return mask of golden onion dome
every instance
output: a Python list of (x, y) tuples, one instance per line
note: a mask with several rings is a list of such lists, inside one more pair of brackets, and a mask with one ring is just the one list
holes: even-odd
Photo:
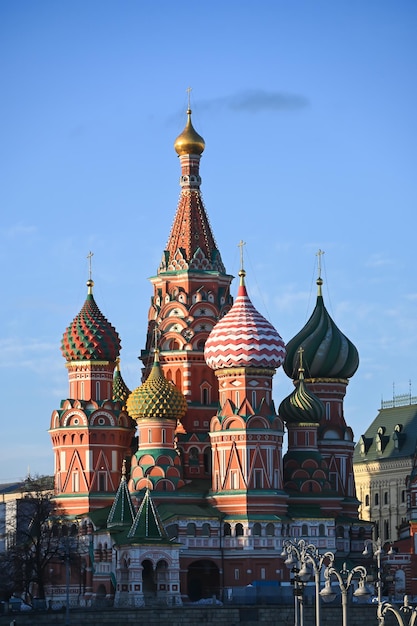
[(187, 404), (184, 396), (174, 384), (166, 379), (161, 369), (159, 361), (159, 351), (156, 349), (154, 363), (151, 371), (146, 381), (139, 387), (132, 391), (127, 400), (127, 410), (131, 418), (138, 419), (154, 418), (180, 420), (185, 415), (187, 408)]
[(179, 156), (186, 154), (194, 154), (201, 155), (205, 148), (205, 141), (195, 130), (191, 121), (191, 111), (190, 107), (187, 111), (188, 119), (185, 128), (175, 141), (174, 146), (175, 150)]

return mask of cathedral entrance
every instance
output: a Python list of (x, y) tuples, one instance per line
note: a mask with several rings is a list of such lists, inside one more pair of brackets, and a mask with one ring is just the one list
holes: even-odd
[(193, 562), (188, 568), (187, 577), (187, 591), (190, 601), (195, 602), (203, 598), (209, 598), (214, 595), (218, 597), (220, 589), (220, 576), (218, 566), (213, 562), (207, 559)]
[(142, 571), (142, 576), (143, 592), (145, 600), (145, 603), (150, 602), (156, 597), (156, 593), (157, 587), (155, 580), (155, 574), (152, 562), (149, 560), (144, 560), (142, 563), (143, 570)]

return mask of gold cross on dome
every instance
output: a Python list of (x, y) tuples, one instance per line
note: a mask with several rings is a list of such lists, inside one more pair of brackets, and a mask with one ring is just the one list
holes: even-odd
[(92, 258), (94, 255), (95, 254), (90, 251), (88, 255), (87, 254), (87, 258), (89, 262), (89, 280), (93, 279), (92, 278)]
[(316, 254), (316, 255), (318, 258), (318, 277), (321, 278), (321, 258), (324, 254), (324, 250), (323, 252), (320, 248)]
[(190, 87), (189, 86), (186, 90), (188, 95), (188, 109), (190, 109), (190, 100), (192, 88)]
[(247, 243), (242, 240), (241, 240), (238, 245), (238, 246), (240, 249), (240, 269), (243, 270), (243, 248), (246, 244)]

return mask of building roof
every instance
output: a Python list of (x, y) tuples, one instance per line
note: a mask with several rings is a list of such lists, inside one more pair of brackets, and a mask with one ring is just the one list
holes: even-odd
[(395, 406), (395, 400), (391, 403), (385, 403), (389, 407), (380, 409), (377, 416), (356, 444), (354, 455), (354, 464), (358, 463), (404, 457), (413, 457), (415, 453), (417, 440), (417, 404), (404, 404), (400, 406)]
[(123, 461), (122, 477), (111, 509), (107, 521), (107, 527), (120, 526), (128, 526), (130, 528), (135, 518), (135, 513), (126, 479), (126, 465)]
[(149, 489), (146, 489), (144, 496), (132, 525), (126, 537), (130, 543), (147, 543), (152, 542), (169, 543), (169, 539), (159, 517), (151, 497)]

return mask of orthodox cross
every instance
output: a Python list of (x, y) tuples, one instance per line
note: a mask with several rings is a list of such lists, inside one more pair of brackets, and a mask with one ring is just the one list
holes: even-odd
[(242, 239), (237, 246), (240, 248), (240, 269), (243, 270), (243, 246), (246, 245), (246, 241), (245, 243)]
[(188, 109), (190, 109), (190, 99), (192, 88), (190, 87), (189, 86), (186, 90), (188, 94)]
[(92, 280), (92, 258), (94, 255), (95, 254), (90, 251), (87, 257), (89, 264), (89, 280)]
[(316, 254), (316, 255), (318, 258), (318, 277), (321, 278), (321, 258), (324, 254), (324, 250), (323, 252), (320, 248)]

